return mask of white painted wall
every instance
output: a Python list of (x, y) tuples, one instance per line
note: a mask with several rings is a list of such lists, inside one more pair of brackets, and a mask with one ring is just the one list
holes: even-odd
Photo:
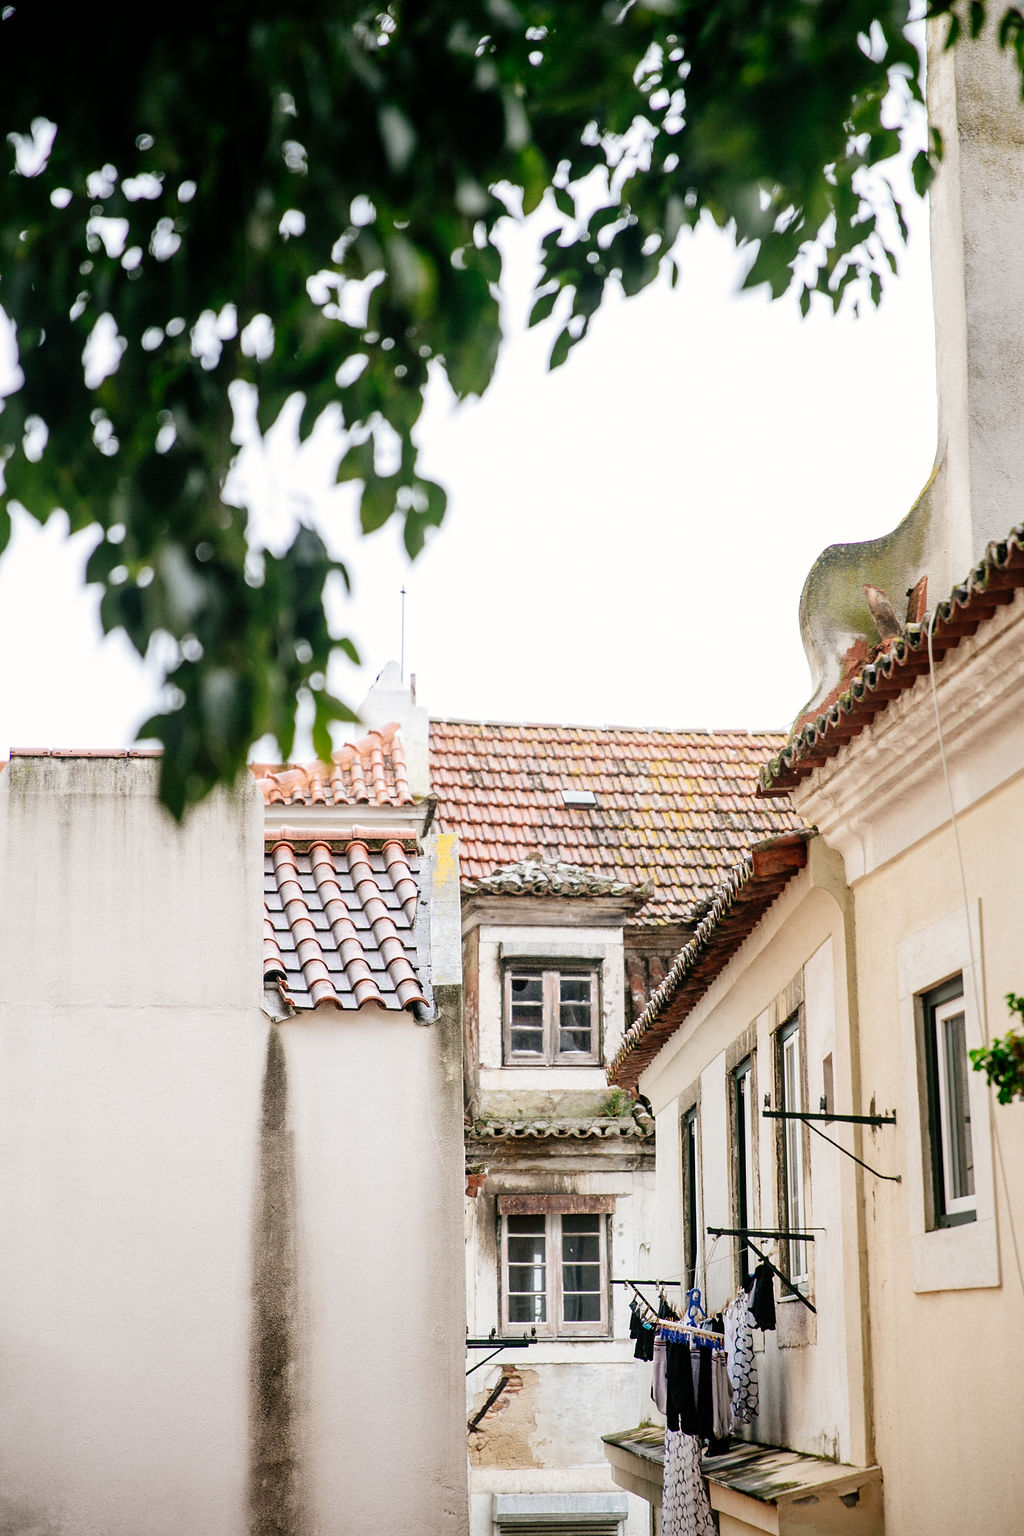
[[(544, 1340), (477, 1371), (465, 1381), (467, 1419), (481, 1407), (504, 1369), (514, 1368), (522, 1387), (505, 1395), (470, 1441), (473, 1536), (490, 1536), (494, 1493), (617, 1492), (600, 1436), (652, 1418), (651, 1366), (635, 1360), (629, 1335), (629, 1294), (626, 1287), (613, 1286), (614, 1337), (600, 1340)], [(582, 1152), (573, 1158), (572, 1189), (582, 1194), (614, 1195), (615, 1209), (611, 1221), (611, 1272), (617, 1276), (649, 1277), (651, 1260), (646, 1244), (653, 1225), (653, 1173), (626, 1169), (602, 1170), (600, 1152)], [(470, 1205), (473, 1234), (469, 1278), (469, 1326), (474, 1335), (485, 1336), (497, 1325), (499, 1292), (496, 1195), (500, 1191), (565, 1188), (565, 1174), (556, 1178), (537, 1167), (521, 1174), (506, 1172), (491, 1180)], [(648, 1536), (649, 1512), (645, 1502), (630, 1496), (627, 1536)], [(480, 1353), (469, 1355), (468, 1366), (478, 1364)]]
[(435, 978), (456, 1008), (428, 1027), (403, 1014), (317, 1012), (274, 1027), (261, 1010), (263, 802), (251, 781), (206, 803), (178, 831), (154, 801), (158, 764), (148, 759), (15, 758), (0, 776), (0, 1531), (16, 1536), (249, 1536), (265, 1528), (249, 1515), (254, 1220), (264, 1069), (272, 1031), (282, 1039), (295, 1188), (297, 1307), (291, 1321), (299, 1515), (292, 1531), (410, 1531), (465, 1536), (468, 1515), (463, 1418), (461, 1027), (450, 954)]
[(183, 1530), (217, 1536), (243, 1530), (248, 1443), (249, 1254), (258, 1117), (267, 1023), (261, 1012), (262, 805), (254, 784), (208, 802), (179, 833), (153, 800), (158, 764), (148, 760), (14, 759), (0, 776), (0, 1372), (0, 1528), (88, 1536), (175, 1536)]

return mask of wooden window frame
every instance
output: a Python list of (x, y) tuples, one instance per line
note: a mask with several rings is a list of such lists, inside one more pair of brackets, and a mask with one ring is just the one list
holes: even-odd
[[(499, 1199), (500, 1243), (500, 1277), (502, 1330), (512, 1334), (535, 1331), (539, 1339), (605, 1339), (611, 1335), (610, 1261), (609, 1200), (600, 1198), (589, 1201), (584, 1198), (530, 1197), (524, 1198)], [(546, 1319), (541, 1323), (510, 1319), (509, 1256), (508, 1250), (509, 1216), (525, 1215), (544, 1222)], [(599, 1240), (599, 1319), (579, 1321), (565, 1320), (562, 1316), (565, 1265), (562, 1250), (562, 1218), (577, 1216), (594, 1220)]]
[[(954, 1162), (950, 1116), (954, 1107), (945, 1050), (941, 1048), (939, 1037), (942, 1025), (951, 1019), (965, 1016), (965, 1002), (962, 976), (958, 975), (919, 996), (924, 1037), (922, 1041), (927, 1102), (927, 1146), (931, 1192), (931, 1229), (953, 1227), (977, 1220), (977, 1189), (960, 1196), (948, 1195)], [(965, 1044), (963, 1056), (964, 1091), (968, 1109), (967, 1123), (970, 1127), (969, 1102), (967, 1088), (969, 1068)], [(972, 1139), (972, 1184), (974, 1167)]]
[[(602, 1057), (600, 993), (601, 967), (598, 962), (552, 962), (520, 961), (510, 958), (503, 963), (502, 989), (503, 1005), (503, 1065), (512, 1067), (547, 1066), (591, 1067), (600, 1065)], [(590, 1021), (592, 1048), (589, 1052), (559, 1052), (558, 1046), (561, 1012), (561, 981), (563, 977), (587, 977), (590, 981)], [(535, 1052), (512, 1052), (512, 983), (515, 976), (541, 977), (542, 986), (542, 1050)]]

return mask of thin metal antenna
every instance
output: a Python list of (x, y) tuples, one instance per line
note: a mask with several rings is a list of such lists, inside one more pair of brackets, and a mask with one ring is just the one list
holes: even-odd
[(400, 589), (401, 605), (401, 628), (400, 651), (400, 673), (401, 681), (404, 682), (404, 655), (405, 633), (405, 608), (406, 590), (404, 586)]

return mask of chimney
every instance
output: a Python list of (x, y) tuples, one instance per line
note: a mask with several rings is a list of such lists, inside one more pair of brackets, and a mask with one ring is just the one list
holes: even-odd
[(398, 722), (405, 756), (410, 788), (415, 797), (424, 797), (430, 794), (429, 748), (429, 716), (427, 711), (415, 703), (415, 681), (412, 677), (408, 686), (403, 682), (399, 664), (391, 660), (381, 671), (360, 707), (360, 718), (367, 727), (378, 727), (391, 722)]

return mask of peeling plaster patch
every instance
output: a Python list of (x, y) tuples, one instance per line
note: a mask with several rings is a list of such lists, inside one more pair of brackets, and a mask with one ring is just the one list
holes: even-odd
[[(511, 1469), (531, 1468), (543, 1465), (536, 1455), (534, 1444), (537, 1428), (537, 1404), (539, 1389), (537, 1370), (520, 1370), (506, 1368), (504, 1372), (507, 1383), (503, 1393), (468, 1440), (470, 1466)], [(490, 1390), (485, 1388), (477, 1394), (470, 1417), (484, 1405)]]

